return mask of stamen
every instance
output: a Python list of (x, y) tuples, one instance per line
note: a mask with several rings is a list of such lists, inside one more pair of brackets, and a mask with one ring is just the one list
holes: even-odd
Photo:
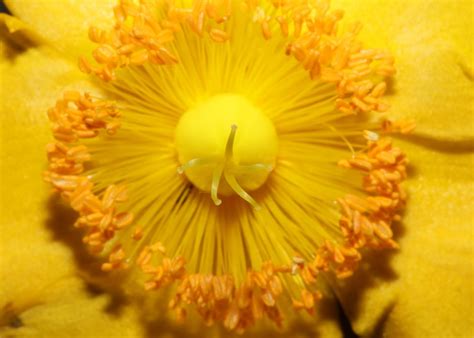
[(294, 256), (293, 259), (293, 263), (300, 265), (305, 263), (305, 261), (302, 257), (296, 256)]
[(375, 132), (367, 130), (364, 130), (363, 134), (365, 139), (369, 140), (370, 141), (374, 141), (374, 142), (379, 140), (379, 135)]

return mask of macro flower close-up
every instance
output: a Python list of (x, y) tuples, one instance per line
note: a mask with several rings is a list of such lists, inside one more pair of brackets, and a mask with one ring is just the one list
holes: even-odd
[(470, 337), (474, 334), (473, 311), (474, 174), (473, 5), (472, 0), (357, 0), (99, 0), (6, 0), (0, 17), (1, 139), (0, 337)]

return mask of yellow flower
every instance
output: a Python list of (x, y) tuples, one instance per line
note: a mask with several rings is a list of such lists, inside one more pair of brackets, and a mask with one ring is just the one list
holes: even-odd
[[(470, 336), (472, 299), (472, 207), (468, 201), (472, 200), (472, 47), (465, 39), (472, 35), (471, 8), (467, 1), (456, 7), (445, 3), (435, 2), (355, 5), (348, 2), (335, 6), (346, 9), (352, 17), (364, 19), (366, 40), (378, 47), (388, 46), (395, 52), (399, 71), (390, 99), (393, 114), (400, 117), (415, 116), (419, 126), (415, 134), (397, 141), (412, 157), (412, 176), (409, 186), (410, 200), (398, 238), (402, 249), (391, 257), (369, 256), (371, 264), (341, 285), (331, 282), (356, 332), (364, 335), (417, 336)], [(117, 321), (99, 309), (112, 293), (93, 299), (80, 289), (71, 252), (57, 241), (51, 241), (51, 231), (73, 248), (80, 265), (88, 266), (86, 252), (77, 247), (57, 222), (64, 221), (64, 216), (48, 222), (49, 208), (57, 209), (57, 201), (46, 204), (49, 192), (37, 179), (45, 164), (40, 150), (48, 141), (47, 122), (43, 114), (69, 88), (101, 94), (97, 87), (78, 72), (70, 61), (80, 55), (87, 55), (92, 47), (84, 36), (85, 27), (92, 23), (106, 26), (111, 18), (106, 2), (96, 5), (36, 2), (37, 7), (13, 1), (9, 5), (14, 13), (35, 29), (38, 35), (24, 34), (29, 29), (11, 17), (3, 17), (4, 26), (14, 35), (3, 34), (2, 91), (9, 84), (8, 96), (2, 93), (2, 146), (6, 154), (2, 161), (2, 223), (6, 224), (1, 249), (5, 285), (0, 299), (6, 299), (2, 321), (12, 326), (26, 325), (20, 329), (26, 334), (50, 336), (90, 336), (94, 330), (102, 335), (118, 331), (122, 335), (138, 336), (141, 329), (134, 320), (134, 310), (127, 308)], [(248, 103), (234, 97), (223, 97), (197, 106), (198, 113), (210, 112), (205, 121), (191, 120), (190, 126), (183, 128), (183, 137), (178, 153), (182, 171), (193, 184), (212, 193), (205, 201), (220, 202), (219, 195), (225, 190), (237, 192), (246, 202), (239, 202), (247, 207), (265, 205), (257, 192), (248, 194), (246, 190), (256, 189), (251, 185), (234, 185), (228, 159), (242, 155), (237, 139), (246, 121), (238, 121), (238, 129), (222, 130), (217, 143), (226, 161), (212, 159), (212, 169), (194, 175), (188, 171), (200, 150), (194, 148), (196, 141), (209, 143), (204, 125), (214, 123), (217, 115), (213, 107), (222, 108), (222, 102), (251, 110)], [(271, 127), (268, 137), (257, 142), (251, 139), (244, 142), (254, 149), (263, 143), (265, 156), (251, 156), (246, 165), (258, 170), (249, 174), (252, 182), (271, 180), (259, 170), (273, 164)], [(337, 326), (331, 318), (335, 316), (334, 302), (329, 298), (327, 304), (319, 304), (318, 309), (326, 313), (315, 327), (306, 331), (331, 336), (337, 335)], [(103, 150), (92, 142), (88, 144), (107, 165), (122, 158)], [(117, 259), (117, 249), (103, 268), (108, 271), (126, 262)], [(106, 79), (114, 75), (83, 62), (82, 69), (95, 72)], [(38, 46), (20, 53), (6, 41)], [(327, 135), (331, 141), (340, 132), (329, 119)], [(80, 327), (67, 334), (63, 333), (57, 321)], [(133, 72), (125, 80), (137, 90), (148, 88), (133, 79)], [(109, 172), (92, 172), (106, 182), (115, 172), (112, 165)], [(210, 36), (217, 40), (228, 38), (224, 32), (215, 29)], [(304, 238), (292, 232), (301, 246), (297, 249), (308, 252)], [(112, 105), (101, 106), (112, 119), (115, 113)], [(79, 98), (74, 91), (64, 98), (76, 103)], [(230, 264), (235, 276), (242, 273), (240, 267)], [(337, 157), (343, 151), (325, 152), (320, 154)], [(232, 320), (225, 317), (226, 327), (235, 327)], [(343, 266), (340, 275), (352, 270), (352, 266)], [(304, 334), (295, 328), (283, 334)], [(116, 127), (111, 119), (108, 125), (110, 132)], [(263, 34), (267, 35), (265, 23), (260, 22)], [(199, 157), (207, 161), (209, 154), (205, 152)], [(228, 186), (216, 187), (216, 183), (227, 182)], [(223, 197), (222, 208), (231, 201)], [(321, 187), (321, 194), (328, 194), (328, 188)], [(283, 243), (276, 236), (272, 245)], [(65, 111), (60, 103), (55, 113)], [(331, 214), (323, 211), (323, 217), (331, 219)], [(105, 51), (95, 59), (109, 56)], [(121, 214), (124, 224), (129, 215)], [(300, 264), (300, 257), (295, 257), (294, 264)], [(287, 125), (274, 123), (278, 129)], [(197, 133), (198, 139), (186, 137)], [(155, 187), (166, 194), (165, 187)], [(168, 242), (179, 249), (179, 243)], [(154, 187), (142, 187), (151, 192)], [(282, 265), (285, 259), (276, 259)], [(376, 136), (366, 133), (369, 139)], [(50, 154), (58, 151), (50, 148)]]

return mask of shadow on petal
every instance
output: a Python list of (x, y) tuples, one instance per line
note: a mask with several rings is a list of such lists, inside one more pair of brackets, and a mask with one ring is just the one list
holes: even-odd
[(53, 240), (62, 243), (70, 249), (73, 255), (76, 264), (79, 270), (86, 272), (97, 277), (104, 275), (100, 268), (100, 263), (99, 259), (88, 251), (82, 240), (82, 231), (74, 227), (74, 223), (78, 216), (71, 208), (65, 205), (57, 195), (52, 195), (47, 202), (48, 214), (48, 218), (46, 221), (46, 227), (51, 231)]
[[(343, 313), (351, 322), (355, 322), (362, 314), (362, 309), (364, 301), (370, 291), (380, 286), (394, 281), (398, 279), (399, 275), (392, 266), (392, 260), (403, 251), (403, 246), (397, 250), (370, 251), (363, 252), (363, 260), (359, 269), (355, 272), (353, 276), (343, 280), (338, 280), (333, 277), (328, 278), (328, 282), (333, 286), (342, 308)], [(394, 305), (393, 301), (389, 301), (383, 309), (374, 309), (374, 316), (377, 316), (377, 324), (374, 333), (380, 331), (390, 314), (391, 309)], [(393, 238), (397, 241), (404, 236), (405, 227), (402, 221), (394, 224), (393, 229)]]
[(407, 141), (415, 144), (424, 148), (432, 150), (443, 153), (460, 154), (465, 154), (474, 152), (474, 138), (467, 138), (464, 140), (448, 140), (437, 137), (435, 138), (425, 134), (417, 134), (415, 129), (415, 133), (402, 138)]
[(62, 203), (59, 196), (55, 195), (48, 200), (47, 204), (49, 212), (49, 216), (46, 222), (47, 228), (51, 231), (53, 240), (60, 242), (70, 249), (77, 267), (77, 275), (82, 279), (85, 284), (85, 290), (89, 293), (91, 297), (97, 297), (105, 294), (109, 295), (110, 300), (104, 308), (104, 312), (114, 316), (120, 316), (124, 307), (131, 302), (128, 298), (122, 288), (124, 274), (116, 273), (104, 273), (101, 269), (101, 258), (89, 252), (82, 241), (83, 234), (81, 230), (74, 227), (74, 223), (77, 218), (77, 214), (73, 210)]

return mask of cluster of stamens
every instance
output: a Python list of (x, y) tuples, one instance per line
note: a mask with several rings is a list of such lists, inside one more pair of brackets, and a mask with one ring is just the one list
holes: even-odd
[[(350, 115), (359, 112), (386, 111), (389, 107), (381, 98), (386, 90), (386, 83), (380, 79), (395, 74), (394, 59), (388, 52), (372, 49), (365, 49), (356, 38), (361, 28), (361, 24), (354, 24), (341, 34), (338, 30), (338, 22), (343, 18), (343, 12), (338, 10), (330, 11), (327, 0), (271, 1), (244, 0), (245, 9), (261, 27), (263, 36), (267, 40), (272, 38), (275, 30), (279, 30), (282, 35), (289, 40), (285, 54), (294, 56), (309, 73), (311, 78), (336, 84), (338, 97), (336, 105), (339, 110)], [(80, 61), (80, 68), (87, 73), (94, 73), (104, 80), (109, 81), (115, 79), (115, 69), (131, 65), (141, 65), (147, 62), (163, 65), (169, 65), (178, 62), (178, 57), (167, 47), (175, 38), (176, 33), (187, 27), (200, 36), (206, 31), (215, 42), (222, 43), (228, 41), (230, 37), (223, 27), (218, 28), (230, 19), (232, 12), (232, 1), (228, 0), (213, 1), (209, 0), (194, 1), (192, 8), (179, 8), (170, 0), (164, 19), (158, 20), (154, 15), (149, 3), (143, 0), (136, 4), (128, 0), (120, 3), (115, 10), (116, 23), (112, 31), (105, 31), (92, 27), (89, 33), (90, 39), (101, 45), (92, 53), (98, 65), (93, 65), (83, 57)]]
[[(314, 314), (314, 305), (322, 296), (318, 290), (311, 291), (316, 281), (316, 276), (322, 266), (319, 262), (323, 260), (319, 253), (313, 262), (306, 264), (302, 258), (295, 257), (292, 265), (275, 266), (271, 261), (264, 262), (260, 271), (248, 271), (244, 281), (238, 285), (232, 275), (188, 274), (185, 270), (185, 260), (182, 256), (171, 258), (167, 256), (164, 246), (160, 242), (145, 247), (140, 253), (137, 263), (144, 273), (151, 277), (144, 285), (147, 290), (156, 290), (177, 282), (177, 290), (175, 296), (169, 303), (169, 308), (175, 312), (179, 320), (184, 320), (186, 316), (186, 307), (193, 304), (208, 326), (216, 322), (222, 322), (227, 329), (242, 332), (249, 327), (254, 325), (256, 321), (265, 317), (273, 321), (276, 325), (281, 326), (283, 322), (283, 313), (277, 301), (284, 292), (282, 282), (283, 275), (296, 276), (302, 277), (308, 287), (301, 290), (301, 295), (299, 299), (292, 299), (292, 303), (295, 310), (306, 310), (309, 314)], [(157, 255), (161, 256), (161, 263), (154, 265), (150, 262), (154, 259), (159, 260)]]
[[(120, 230), (131, 225), (133, 221), (132, 213), (118, 211), (117, 204), (127, 200), (125, 187), (112, 185), (98, 192), (90, 178), (83, 175), (85, 163), (92, 159), (87, 146), (78, 143), (81, 139), (96, 137), (103, 131), (112, 136), (119, 127), (119, 113), (112, 102), (93, 100), (89, 94), (82, 95), (76, 92), (67, 92), (48, 113), (56, 142), (47, 146), (49, 167), (44, 177), (80, 216), (74, 225), (87, 229), (83, 239), (95, 253), (107, 251), (110, 259), (101, 266), (104, 271), (123, 269), (134, 263), (149, 277), (144, 286), (146, 290), (156, 290), (177, 283), (177, 291), (169, 305), (181, 320), (187, 315), (185, 307), (193, 304), (207, 325), (220, 321), (229, 329), (241, 332), (265, 316), (280, 326), (284, 317), (277, 301), (285, 294), (282, 282), (283, 278), (293, 278), (304, 281), (300, 296), (290, 300), (296, 310), (306, 310), (310, 315), (321, 296), (315, 285), (320, 272), (333, 271), (340, 279), (352, 275), (361, 258), (360, 248), (368, 247), (375, 248), (398, 247), (392, 238), (391, 223), (400, 219), (399, 212), (407, 199), (401, 183), (406, 177), (406, 156), (388, 140), (372, 132), (365, 132), (368, 147), (347, 160), (340, 161), (339, 166), (364, 172), (363, 188), (369, 196), (346, 195), (338, 200), (342, 213), (339, 225), (344, 238), (343, 243), (327, 240), (315, 250), (312, 260), (297, 256), (287, 265), (278, 266), (266, 261), (259, 271), (249, 270), (242, 282), (237, 282), (234, 276), (186, 272), (186, 259), (181, 256), (168, 256), (166, 249), (160, 242), (142, 247), (135, 262), (131, 262), (121, 244), (116, 244), (110, 249), (104, 250)], [(343, 15), (340, 11), (329, 11), (327, 1), (270, 1), (264, 4), (257, 0), (243, 1), (246, 11), (261, 28), (263, 37), (268, 40), (272, 38), (277, 30), (288, 39), (286, 53), (296, 58), (308, 72), (312, 78), (335, 84), (337, 89), (336, 107), (345, 114), (386, 110), (387, 106), (381, 99), (386, 89), (386, 83), (374, 79), (394, 75), (393, 58), (385, 52), (364, 48), (355, 38), (361, 26), (354, 25), (341, 34), (336, 26)], [(117, 68), (146, 64), (171, 65), (180, 61), (170, 47), (177, 33), (187, 28), (200, 36), (206, 35), (219, 44), (228, 41), (232, 35), (222, 27), (232, 16), (232, 0), (195, 0), (191, 8), (178, 8), (173, 1), (167, 1), (167, 9), (160, 20), (148, 1), (121, 0), (114, 11), (116, 24), (109, 32), (92, 27), (89, 32), (90, 39), (100, 45), (93, 53), (96, 65), (81, 57), (79, 66), (82, 71), (96, 75), (105, 81), (115, 80)], [(236, 130), (232, 127), (224, 160), (219, 159), (213, 177), (211, 196), (216, 205), (220, 204), (217, 191), (222, 174), (236, 193), (256, 207), (256, 202), (238, 184), (234, 186), (230, 173), (235, 166), (232, 161), (232, 146)], [(409, 133), (414, 127), (413, 121), (387, 122), (382, 127), (383, 131)], [(194, 165), (209, 164), (207, 159), (194, 159), (178, 168), (181, 173)], [(132, 238), (138, 242), (143, 236), (143, 230), (137, 226)], [(270, 166), (248, 166), (247, 170), (272, 170)]]
[(382, 81), (375, 81), (374, 78), (388, 77), (395, 74), (394, 59), (389, 53), (373, 49), (365, 49), (356, 38), (361, 28), (361, 24), (355, 23), (342, 33), (339, 32), (338, 23), (343, 18), (343, 12), (339, 10), (329, 11), (328, 1), (272, 1), (273, 7), (266, 12), (261, 1), (248, 1), (249, 8), (254, 14), (254, 20), (261, 25), (264, 38), (269, 40), (273, 34), (271, 27), (279, 28), (282, 35), (290, 40), (286, 48), (286, 53), (295, 57), (310, 74), (311, 79), (319, 79), (323, 81), (336, 84), (338, 96), (336, 103), (338, 109), (350, 115), (360, 112), (378, 111), (382, 112), (388, 110), (388, 105), (381, 100), (386, 88), (386, 83)]
[(340, 166), (357, 170), (366, 173), (363, 184), (364, 190), (369, 193), (369, 197), (361, 197), (353, 195), (348, 195), (338, 200), (342, 208), (342, 216), (340, 222), (341, 229), (349, 245), (355, 248), (369, 247), (374, 248), (397, 248), (398, 246), (392, 239), (391, 221), (398, 221), (402, 218), (399, 213), (405, 204), (406, 200), (406, 193), (400, 183), (406, 178), (406, 166), (408, 161), (404, 153), (397, 147), (393, 147), (392, 142), (388, 137), (373, 141), (373, 137), (368, 135), (368, 149), (348, 160), (339, 161)]
[(52, 129), (54, 137), (58, 140), (69, 143), (77, 142), (81, 138), (92, 138), (98, 135), (101, 129), (105, 129), (109, 135), (113, 135), (120, 126), (120, 122), (118, 122), (119, 113), (112, 103), (107, 101), (93, 101), (89, 94), (82, 95), (78, 92), (74, 91), (69, 91), (64, 94), (63, 99), (57, 101), (55, 107), (48, 110), (48, 116), (52, 124)]
[[(135, 262), (150, 279), (145, 282), (145, 290), (156, 290), (177, 282), (177, 293), (168, 306), (176, 312), (178, 318), (184, 319), (186, 315), (185, 306), (193, 304), (208, 324), (221, 321), (229, 329), (241, 332), (264, 316), (281, 326), (283, 317), (277, 301), (283, 292), (281, 277), (286, 274), (292, 278), (301, 278), (305, 284), (299, 299), (291, 299), (295, 310), (304, 309), (310, 313), (314, 312), (314, 303), (322, 296), (315, 287), (319, 273), (332, 270), (340, 278), (346, 278), (352, 274), (361, 258), (359, 250), (364, 247), (396, 247), (396, 243), (392, 240), (391, 221), (401, 219), (397, 213), (406, 201), (406, 195), (400, 184), (406, 176), (406, 158), (399, 148), (393, 147), (390, 140), (386, 138), (379, 139), (378, 134), (366, 131), (365, 135), (368, 141), (367, 150), (339, 163), (342, 167), (360, 170), (366, 173), (363, 186), (370, 196), (366, 197), (348, 195), (338, 200), (342, 210), (340, 225), (345, 241), (342, 245), (328, 240), (315, 251), (313, 260), (308, 261), (296, 256), (291, 264), (277, 267), (271, 262), (264, 263), (260, 271), (249, 271), (244, 281), (238, 286), (233, 276), (225, 275), (187, 274), (185, 268), (185, 258), (181, 256), (171, 258), (167, 256), (165, 247), (160, 243), (144, 247)], [(90, 137), (97, 136), (101, 128), (107, 130), (107, 124), (117, 125), (114, 119), (118, 114), (109, 102), (93, 102), (89, 96), (70, 92), (49, 112), (56, 138), (72, 145), (57, 141), (47, 147), (50, 164), (45, 177), (80, 216), (74, 225), (88, 229), (83, 239), (95, 253), (103, 251), (105, 244), (114, 238), (116, 232), (130, 225), (134, 216), (128, 212), (117, 212), (116, 204), (127, 199), (124, 187), (111, 185), (99, 196), (93, 192), (93, 184), (88, 177), (79, 175), (84, 171), (84, 162), (90, 161), (90, 155), (86, 146), (74, 144), (80, 136), (79, 132), (93, 131)], [(129, 264), (126, 253), (119, 243), (110, 250), (109, 260), (101, 266), (104, 271), (126, 268)], [(225, 154), (230, 158), (236, 127), (231, 130)], [(142, 230), (137, 228), (133, 236), (134, 240), (141, 240)], [(153, 265), (152, 260), (159, 253), (162, 257), (158, 264)], [(73, 122), (66, 128), (66, 121)]]
[(89, 39), (101, 45), (92, 53), (97, 65), (93, 64), (83, 57), (79, 60), (79, 66), (82, 71), (95, 74), (105, 81), (110, 81), (116, 78), (115, 69), (132, 65), (142, 65), (148, 62), (160, 65), (170, 65), (178, 62), (178, 58), (170, 49), (168, 45), (174, 41), (176, 33), (187, 27), (200, 36), (206, 31), (212, 40), (219, 43), (226, 42), (229, 38), (228, 33), (214, 26), (223, 23), (230, 17), (232, 0), (224, 0), (219, 4), (215, 4), (211, 1), (195, 1), (192, 8), (181, 8), (174, 5), (174, 1), (168, 1), (166, 17), (159, 21), (153, 13), (160, 11), (149, 2), (143, 0), (138, 3), (128, 0), (122, 0), (118, 6), (114, 9), (115, 25), (111, 31), (105, 31), (93, 26), (89, 31)]
[[(112, 102), (93, 100), (89, 94), (82, 95), (76, 91), (65, 92), (62, 100), (58, 100), (55, 107), (51, 108), (48, 112), (56, 142), (48, 144), (47, 151), (49, 166), (44, 175), (45, 180), (50, 183), (61, 196), (65, 200), (80, 214), (74, 226), (87, 229), (83, 240), (95, 254), (102, 252), (105, 246), (114, 236), (116, 232), (130, 225), (133, 220), (133, 215), (128, 212), (118, 212), (116, 204), (126, 201), (127, 197), (125, 187), (113, 185), (108, 186), (101, 194), (94, 193), (94, 185), (87, 176), (80, 175), (84, 172), (84, 163), (90, 161), (91, 156), (86, 145), (76, 143), (82, 138), (92, 138), (98, 136), (101, 130), (105, 130), (109, 135), (114, 135), (121, 124), (116, 120), (119, 114)], [(126, 266), (124, 253), (119, 245), (111, 249), (110, 261), (102, 266), (104, 270), (122, 268)]]
[[(400, 184), (406, 176), (407, 159), (400, 149), (392, 146), (391, 141), (387, 138), (378, 139), (378, 134), (367, 132), (368, 149), (347, 160), (339, 161), (342, 167), (359, 170), (366, 173), (363, 186), (370, 196), (364, 197), (348, 195), (338, 200), (342, 210), (340, 228), (345, 240), (342, 244), (327, 240), (316, 251), (312, 260), (307, 261), (300, 257), (295, 256), (291, 265), (276, 266), (271, 262), (265, 262), (260, 271), (248, 271), (245, 279), (239, 286), (231, 275), (186, 274), (184, 257), (171, 259), (166, 256), (164, 248), (160, 242), (155, 249), (146, 247), (140, 256), (139, 265), (144, 272), (151, 275), (151, 279), (145, 284), (147, 289), (158, 289), (174, 282), (178, 283), (176, 295), (169, 304), (170, 309), (175, 310), (178, 318), (184, 319), (186, 314), (185, 305), (194, 305), (208, 325), (220, 320), (229, 329), (241, 332), (265, 316), (278, 325), (282, 324), (282, 313), (277, 301), (283, 293), (281, 280), (285, 274), (291, 278), (301, 278), (305, 284), (299, 299), (291, 298), (294, 310), (306, 310), (309, 314), (313, 314), (315, 302), (321, 298), (321, 294), (316, 288), (317, 276), (322, 272), (333, 271), (338, 278), (346, 278), (352, 275), (361, 258), (360, 249), (367, 247), (376, 248), (396, 248), (397, 244), (392, 239), (391, 222), (400, 219), (399, 213), (406, 200), (406, 195)], [(156, 266), (151, 265), (152, 255), (158, 252), (164, 256), (160, 264)]]

